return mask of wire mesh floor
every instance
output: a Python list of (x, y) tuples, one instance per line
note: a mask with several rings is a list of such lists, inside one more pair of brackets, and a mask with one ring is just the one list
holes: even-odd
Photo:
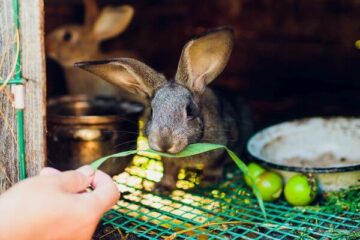
[[(122, 198), (115, 207), (104, 215), (103, 224), (117, 230), (121, 239), (131, 235), (131, 239), (249, 239), (360, 239), (360, 214), (358, 210), (353, 212), (345, 211), (331, 212), (330, 208), (318, 206), (303, 208), (295, 208), (288, 205), (284, 199), (265, 204), (269, 221), (265, 222), (256, 200), (249, 189), (245, 186), (241, 175), (238, 171), (227, 173), (226, 179), (218, 185), (208, 188), (192, 187), (199, 182), (197, 171), (182, 171), (179, 175), (178, 190), (173, 191), (169, 196), (154, 194), (151, 190), (155, 182), (161, 178), (162, 167), (158, 160), (137, 156), (134, 160), (134, 165), (129, 168), (127, 172), (115, 177), (122, 194)], [(354, 200), (360, 204), (360, 198)]]

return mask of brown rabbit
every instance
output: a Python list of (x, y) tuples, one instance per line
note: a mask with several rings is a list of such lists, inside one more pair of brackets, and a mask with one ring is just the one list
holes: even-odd
[(120, 90), (107, 82), (102, 80), (94, 75), (80, 70), (73, 66), (75, 62), (86, 60), (91, 60), (102, 59), (116, 56), (131, 57), (137, 56), (133, 52), (125, 51), (106, 53), (101, 52), (100, 47), (100, 43), (105, 40), (115, 37), (124, 31), (131, 21), (134, 14), (134, 10), (131, 6), (127, 5), (116, 7), (106, 7), (100, 11), (96, 5), (95, 0), (84, 0), (85, 10), (85, 19), (83, 25), (67, 25), (59, 27), (47, 35), (46, 40), (46, 47), (47, 55), (58, 62), (64, 68), (68, 89), (71, 94), (88, 94), (93, 95), (97, 94), (112, 95), (118, 94)]
[[(155, 71), (146, 65), (134, 59), (126, 58), (119, 58), (102, 61), (76, 63), (77, 66), (95, 74), (136, 96), (146, 107), (145, 119), (147, 119), (145, 133), (148, 138), (150, 147), (155, 150), (173, 153), (181, 152), (188, 144), (200, 142), (209, 142), (227, 145), (232, 148), (242, 146), (244, 139), (249, 133), (248, 126), (250, 122), (249, 113), (246, 107), (238, 98), (234, 98), (230, 103), (224, 95), (220, 95), (207, 87), (223, 70), (229, 59), (233, 46), (233, 31), (228, 28), (220, 28), (207, 33), (188, 42), (183, 49), (175, 78), (168, 80), (161, 74)], [(156, 187), (160, 190), (171, 190), (175, 188), (179, 170), (183, 167), (192, 167), (199, 164), (204, 166), (202, 183), (212, 183), (222, 178), (225, 159), (224, 151), (218, 150), (191, 157), (178, 159), (172, 158), (163, 158), (164, 168), (164, 175), (161, 181)]]

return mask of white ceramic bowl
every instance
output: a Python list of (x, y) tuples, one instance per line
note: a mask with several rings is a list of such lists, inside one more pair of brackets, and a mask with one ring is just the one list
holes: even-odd
[(247, 151), (253, 159), (279, 173), (284, 177), (286, 182), (293, 174), (304, 173), (312, 174), (317, 177), (320, 188), (324, 191), (332, 191), (351, 186), (360, 184), (360, 118), (346, 118), (342, 117), (322, 118), (318, 117), (291, 121), (272, 126), (256, 133), (249, 141), (247, 147)]

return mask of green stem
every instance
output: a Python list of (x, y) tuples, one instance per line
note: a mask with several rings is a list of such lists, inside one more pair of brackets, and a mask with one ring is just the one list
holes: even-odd
[[(17, 130), (18, 146), (19, 168), (19, 179), (22, 180), (26, 178), (26, 174), (25, 153), (24, 128), (24, 110), (22, 109), (16, 109), (17, 113)], [(19, 52), (18, 50), (18, 56), (16, 56), (16, 63), (14, 77), (10, 82), (10, 84), (23, 84), (22, 74), (21, 69), (21, 61), (20, 56), (21, 48)], [(16, 28), (18, 31), (20, 27), (19, 14), (19, 1), (17, 0), (13, 0), (13, 20)], [(20, 42), (15, 43), (20, 45)]]
[[(19, 16), (19, 1), (17, 0), (13, 0), (13, 19), (16, 29), (20, 30), (19, 29), (20, 27)], [(20, 50), (16, 59), (17, 59), (15, 71), (14, 81), (17, 82), (22, 81), (21, 66), (21, 58), (20, 60), (21, 53), (20, 55), (21, 50), (20, 48)], [(16, 43), (19, 44), (21, 43)]]
[(23, 113), (24, 113), (23, 109), (17, 109), (17, 129), (18, 147), (19, 167), (19, 176), (20, 180), (22, 180), (26, 178), (26, 171), (25, 156), (25, 152), (24, 129), (24, 124), (23, 119), (24, 121), (24, 117)]

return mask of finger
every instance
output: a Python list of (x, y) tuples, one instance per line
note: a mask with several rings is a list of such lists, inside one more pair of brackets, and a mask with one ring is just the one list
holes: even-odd
[(92, 192), (87, 193), (87, 195), (97, 206), (102, 212), (104, 212), (110, 209), (119, 200), (120, 194), (120, 193), (116, 185), (113, 181), (110, 176), (99, 170), (95, 172), (95, 175), (93, 180), (92, 185), (94, 189)]
[(41, 176), (52, 175), (60, 173), (60, 171), (54, 168), (48, 167), (46, 167), (42, 169), (41, 170), (39, 175)]
[(91, 178), (90, 177), (85, 175), (81, 172), (77, 170), (72, 170), (70, 171), (63, 172), (59, 175), (60, 183), (61, 187), (66, 191), (73, 193), (77, 193), (85, 191), (88, 186), (89, 186), (91, 182)]
[(95, 173), (95, 170), (88, 165), (84, 165), (86, 166), (83, 166), (77, 169), (76, 171), (78, 171), (82, 173), (83, 174), (88, 177), (93, 178)]

